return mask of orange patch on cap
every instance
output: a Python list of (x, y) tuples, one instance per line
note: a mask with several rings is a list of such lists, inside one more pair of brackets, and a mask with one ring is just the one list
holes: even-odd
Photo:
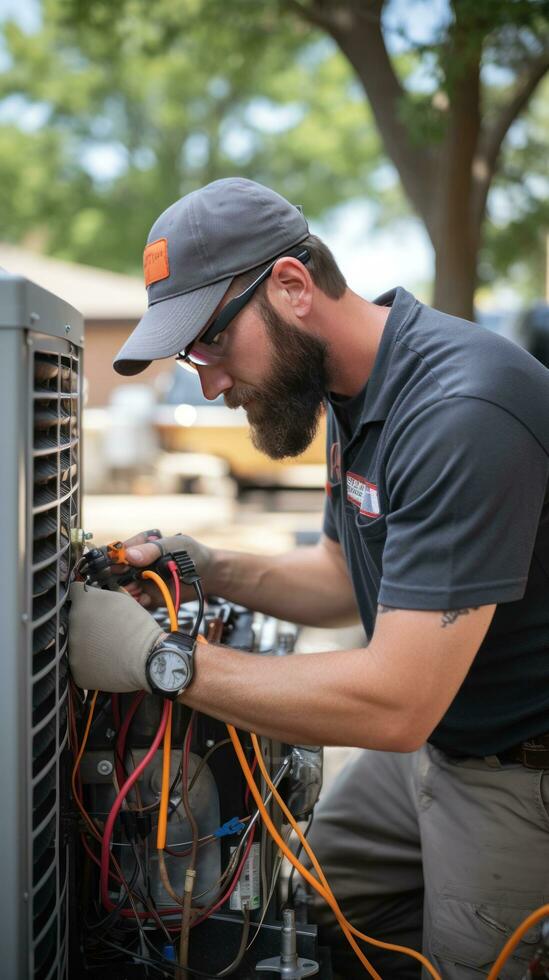
[(147, 287), (153, 283), (169, 277), (170, 272), (169, 267), (167, 243), (167, 238), (162, 238), (148, 244), (145, 248), (143, 258), (143, 262), (145, 285)]

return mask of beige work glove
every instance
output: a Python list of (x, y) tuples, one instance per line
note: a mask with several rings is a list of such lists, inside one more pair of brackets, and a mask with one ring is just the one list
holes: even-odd
[[(180, 534), (169, 537), (163, 537), (154, 542), (134, 544), (135, 538), (124, 543), (128, 560), (133, 567), (143, 567), (151, 565), (161, 556), (177, 550), (185, 550), (193, 561), (201, 580), (206, 576), (212, 561), (213, 553), (211, 549), (188, 536)], [(125, 587), (130, 594), (145, 608), (153, 609), (165, 603), (153, 582), (141, 579), (135, 582), (128, 583)], [(195, 591), (190, 587), (182, 586), (182, 600), (186, 601), (195, 597)], [(171, 585), (168, 579), (167, 584)]]
[(82, 688), (117, 693), (150, 690), (145, 677), (145, 663), (149, 653), (163, 632), (155, 621), (133, 598), (123, 591), (116, 592), (90, 587), (75, 581), (70, 588), (69, 643), (69, 659), (71, 671), (76, 684)]

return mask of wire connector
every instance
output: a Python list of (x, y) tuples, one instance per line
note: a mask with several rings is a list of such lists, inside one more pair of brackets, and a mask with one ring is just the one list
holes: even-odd
[(186, 550), (178, 550), (172, 552), (168, 557), (172, 557), (177, 566), (179, 577), (184, 584), (193, 585), (201, 579), (198, 574), (194, 562)]
[(239, 834), (245, 829), (245, 824), (237, 817), (233, 817), (213, 832), (213, 836), (217, 838)]

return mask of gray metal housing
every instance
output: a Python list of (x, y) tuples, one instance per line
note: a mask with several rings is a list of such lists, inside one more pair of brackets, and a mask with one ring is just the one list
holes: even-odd
[(1, 976), (7, 980), (59, 980), (67, 977), (68, 939), (67, 929), (68, 877), (67, 849), (61, 824), (61, 790), (67, 771), (67, 708), (66, 601), (71, 560), (69, 532), (80, 524), (80, 454), (83, 323), (81, 315), (62, 300), (21, 277), (0, 272), (0, 542), (1, 585), (0, 592), (0, 722), (2, 734), (0, 753), (1, 820), (0, 849), (0, 924)]

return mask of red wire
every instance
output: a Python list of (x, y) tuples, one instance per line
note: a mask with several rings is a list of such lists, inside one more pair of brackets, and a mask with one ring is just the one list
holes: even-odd
[(242, 859), (239, 864), (233, 880), (229, 888), (219, 900), (203, 915), (195, 919), (191, 924), (192, 927), (200, 924), (208, 918), (224, 904), (226, 903), (234, 891), (241, 875), (247, 859), (249, 855), (255, 834), (255, 825), (248, 840)]
[(135, 714), (145, 696), (145, 692), (139, 692), (134, 697), (119, 729), (115, 747), (115, 765), (118, 783), (120, 787), (127, 777), (124, 767), (125, 746), (128, 730)]
[(121, 788), (109, 813), (106, 823), (102, 840), (101, 855), (101, 899), (103, 904), (109, 911), (115, 908), (108, 895), (108, 882), (110, 846), (115, 821), (124, 800), (130, 790), (152, 759), (162, 740), (166, 727), (169, 709), (169, 702), (165, 701), (160, 724), (149, 750), (127, 779)]
[(179, 574), (175, 561), (169, 561), (167, 566), (171, 573), (174, 584), (175, 594), (175, 599), (174, 604), (176, 615), (179, 611), (181, 599), (181, 590)]

